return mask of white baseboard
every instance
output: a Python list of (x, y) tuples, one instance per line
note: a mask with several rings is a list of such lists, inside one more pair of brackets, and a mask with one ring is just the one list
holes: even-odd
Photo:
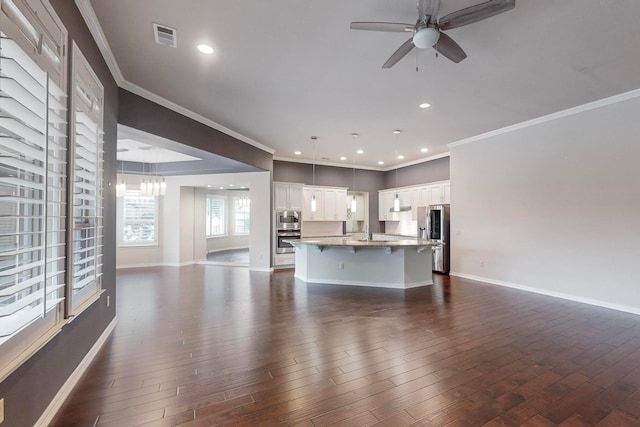
[(207, 253), (214, 253), (224, 251), (234, 250), (245, 249), (249, 249), (249, 247), (245, 246), (238, 246), (236, 247), (229, 247), (207, 250)]
[(268, 272), (273, 272), (275, 268), (271, 267), (251, 267), (250, 266), (249, 271)]
[(501, 286), (549, 296), (606, 308), (638, 315), (640, 315), (640, 308), (611, 303), (604, 301), (581, 297), (576, 295), (557, 292), (522, 285), (479, 276), (472, 275), (456, 272), (450, 272), (449, 274), (453, 276)]
[(36, 423), (34, 427), (47, 427), (53, 419), (59, 410), (87, 369), (113, 331), (117, 322), (117, 318), (114, 318), (101, 335), (74, 371), (68, 378), (43, 413)]
[(156, 267), (160, 267), (166, 265), (162, 263), (143, 263), (141, 264), (132, 264), (118, 265), (117, 264), (116, 269), (124, 269), (135, 268)]

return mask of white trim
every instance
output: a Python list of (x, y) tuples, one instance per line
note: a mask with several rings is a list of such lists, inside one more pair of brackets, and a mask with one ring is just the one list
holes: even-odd
[(195, 264), (202, 265), (219, 266), (232, 267), (243, 268), (247, 268), (249, 267), (249, 263), (234, 262), (216, 261), (198, 260)]
[(97, 45), (113, 77), (119, 86), (124, 80), (123, 75), (115, 59), (115, 57), (109, 45), (89, 0), (75, 0), (75, 2)]
[(250, 266), (249, 271), (266, 272), (272, 272), (275, 270), (271, 267), (269, 268), (255, 267), (251, 268)]
[[(207, 254), (225, 251), (234, 250), (245, 249), (249, 250), (249, 247), (245, 245), (245, 246), (230, 247), (217, 249), (211, 250), (207, 250)], [(217, 238), (219, 237), (207, 237), (207, 239)], [(238, 236), (246, 236), (250, 234), (245, 234), (243, 235), (235, 235)]]
[(616, 304), (569, 294), (531, 287), (484, 277), (455, 272), (450, 272), (449, 275), (458, 277), (496, 285), (520, 290), (544, 295), (582, 303), (629, 313), (640, 315), (640, 308)]
[(517, 130), (564, 118), (581, 113), (636, 98), (640, 96), (640, 89), (636, 89), (628, 92), (616, 95), (578, 106), (512, 125), (447, 144), (449, 148), (483, 140), (503, 134), (509, 133)]
[(163, 263), (143, 263), (141, 264), (132, 264), (116, 265), (116, 269), (122, 269), (135, 268), (156, 267), (162, 267), (166, 265)]
[(311, 164), (326, 166), (339, 167), (351, 169), (353, 168), (365, 170), (383, 171), (384, 172), (406, 167), (431, 161), (451, 156), (449, 152), (445, 152), (428, 157), (418, 159), (404, 163), (399, 164), (386, 167), (374, 167), (357, 164), (345, 163), (344, 162), (338, 163), (320, 160), (313, 161), (308, 159), (294, 158), (279, 156), (274, 156), (273, 161), (283, 161), (296, 163)]
[(115, 317), (101, 335), (71, 375), (69, 376), (33, 427), (44, 427), (48, 426), (62, 406), (96, 356), (115, 328), (117, 321)]
[(123, 75), (101, 27), (89, 0), (74, 0), (77, 6), (116, 82), (118, 86), (180, 114), (199, 122), (239, 140), (262, 150), (270, 154), (274, 154), (275, 150), (249, 138), (223, 126), (209, 119), (157, 95), (141, 87), (126, 80)]
[(197, 261), (193, 260), (193, 261), (184, 262), (180, 263), (166, 263), (162, 264), (162, 266), (175, 267), (183, 267), (185, 266), (197, 264)]
[(433, 280), (430, 280), (405, 284), (401, 283), (385, 283), (363, 282), (344, 280), (322, 278), (320, 279), (301, 275), (295, 272), (294, 277), (303, 281), (309, 284), (317, 284), (321, 285), (325, 284), (336, 285), (352, 286), (393, 289), (407, 289), (424, 286), (433, 285)]

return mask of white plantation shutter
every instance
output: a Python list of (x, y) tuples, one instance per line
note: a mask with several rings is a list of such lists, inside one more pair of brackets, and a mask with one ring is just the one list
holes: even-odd
[(141, 196), (140, 191), (134, 190), (127, 190), (123, 198), (122, 233), (120, 244), (123, 246), (136, 246), (157, 244), (156, 220), (158, 207), (156, 197), (152, 196)]
[(29, 337), (35, 337), (62, 319), (65, 288), (66, 157), (67, 111), (65, 63), (65, 49), (66, 31), (43, 9), (39, 15), (53, 24), (48, 32), (40, 20), (33, 20), (35, 15), (29, 15), (24, 2), (2, 0), (0, 18), (0, 343), (0, 366), (27, 347), (29, 340), (13, 338), (28, 329)]
[(245, 197), (233, 197), (234, 205), (234, 235), (244, 235), (249, 234), (250, 230), (250, 199)]
[(70, 195), (72, 204), (71, 210), (72, 224), (69, 259), (71, 274), (71, 295), (70, 312), (74, 313), (101, 290), (103, 243), (103, 124), (103, 88), (100, 82), (75, 44), (73, 48), (72, 67), (72, 134), (73, 138), (72, 149), (71, 191)]
[(226, 197), (211, 194), (207, 194), (206, 201), (206, 235), (209, 237), (225, 235), (225, 203)]

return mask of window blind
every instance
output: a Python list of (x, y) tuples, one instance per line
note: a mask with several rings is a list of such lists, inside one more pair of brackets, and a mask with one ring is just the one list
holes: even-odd
[(239, 235), (244, 235), (249, 234), (250, 230), (250, 199), (245, 197), (234, 197), (234, 234)]
[(225, 234), (225, 197), (207, 194), (206, 203), (206, 236), (219, 236)]
[[(36, 320), (62, 311), (61, 304), (64, 300), (65, 276), (64, 261), (65, 239), (66, 131), (66, 93), (55, 83), (62, 80), (63, 75), (49, 74), (41, 69), (34, 59), (22, 49), (18, 43), (2, 31), (0, 35), (0, 344), (7, 341)], [(3, 24), (7, 23), (7, 9), (22, 27), (25, 19), (11, 2), (2, 2)], [(62, 63), (63, 58), (58, 56), (57, 61)]]
[(74, 43), (73, 49), (72, 88), (72, 104), (73, 108), (71, 156), (72, 164), (70, 177), (72, 205), (70, 212), (72, 220), (70, 259), (72, 299), (69, 310), (73, 313), (85, 302), (101, 288), (103, 241), (103, 219), (102, 215), (103, 203), (103, 87)]
[(155, 196), (140, 196), (140, 192), (135, 190), (128, 190), (123, 197), (123, 212), (122, 245), (147, 245), (157, 243), (156, 226), (156, 219), (157, 205)]

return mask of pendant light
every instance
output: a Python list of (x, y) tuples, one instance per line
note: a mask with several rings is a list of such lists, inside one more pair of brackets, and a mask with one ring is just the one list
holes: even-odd
[[(312, 135), (311, 139), (313, 144), (313, 153), (312, 174), (312, 185), (316, 186), (315, 185), (315, 148), (317, 137)], [(311, 212), (316, 212), (317, 206), (317, 204), (315, 194), (315, 189), (314, 191), (313, 189), (314, 193), (312, 196), (311, 203)]]
[[(398, 186), (398, 135), (402, 132), (399, 130), (394, 130), (395, 138), (395, 146), (396, 164), (396, 168), (395, 172), (396, 178), (396, 189)], [(394, 200), (393, 209), (396, 213), (400, 211), (400, 205), (399, 194), (400, 193), (396, 192)]]
[(355, 141), (358, 136), (358, 134), (356, 133), (352, 133), (352, 145), (353, 155), (352, 153), (353, 159), (353, 182), (352, 191), (355, 193), (352, 195), (351, 206), (351, 211), (352, 213), (356, 213), (357, 209), (357, 204), (355, 192), (355, 152), (356, 154), (355, 147)]

